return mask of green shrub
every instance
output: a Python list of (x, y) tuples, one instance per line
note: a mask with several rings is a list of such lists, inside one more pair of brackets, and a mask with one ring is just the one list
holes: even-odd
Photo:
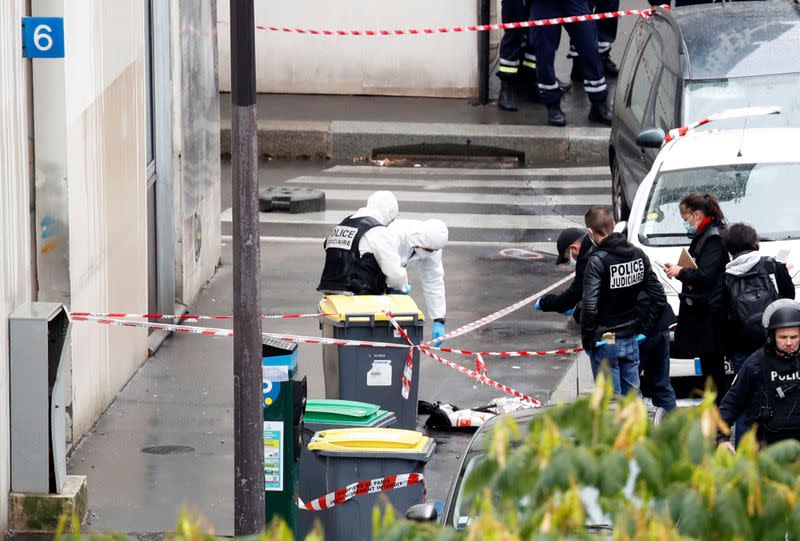
[(746, 434), (736, 455), (715, 446), (717, 430), (727, 431), (714, 404), (714, 394), (707, 391), (700, 407), (675, 409), (659, 426), (652, 425), (642, 400), (630, 396), (611, 408), (612, 386), (601, 377), (592, 396), (556, 408), (536, 418), (524, 437), (510, 417), (495, 430), (486, 460), (466, 479), (465, 490), (476, 498), (476, 517), (464, 532), (444, 532), (438, 527), (395, 522), (380, 530), (380, 539), (429, 541), (443, 539), (458, 539), (491, 541), (577, 539), (594, 538), (586, 527), (587, 509), (581, 497), (581, 488), (594, 487), (599, 491), (597, 502), (613, 525), (613, 531), (600, 532), (601, 537), (619, 540), (727, 540), (800, 538), (800, 506), (796, 506), (800, 465), (800, 442), (787, 440), (758, 453), (754, 433)]

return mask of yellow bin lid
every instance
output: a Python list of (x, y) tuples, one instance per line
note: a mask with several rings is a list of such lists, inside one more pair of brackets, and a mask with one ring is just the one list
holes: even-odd
[(407, 295), (325, 295), (319, 306), (320, 313), (329, 314), (328, 318), (335, 321), (342, 322), (347, 320), (354, 321), (359, 321), (358, 316), (364, 316), (364, 321), (369, 321), (374, 314), (374, 321), (388, 321), (385, 312), (389, 312), (396, 315), (396, 319), (400, 322), (409, 320), (409, 314), (416, 314), (418, 321), (424, 321), (424, 316), (413, 299)]
[(380, 428), (349, 428), (345, 429), (331, 429), (318, 432), (308, 446), (309, 451), (322, 451), (368, 453), (384, 453), (388, 451), (394, 454), (399, 453), (418, 454), (424, 452), (429, 438), (418, 432), (400, 429)]

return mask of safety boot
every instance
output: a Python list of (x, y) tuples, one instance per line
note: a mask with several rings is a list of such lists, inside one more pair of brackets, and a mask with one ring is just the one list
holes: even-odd
[(588, 117), (590, 121), (611, 126), (612, 122), (612, 113), (608, 106), (605, 102), (599, 102), (595, 103), (592, 103), (590, 109)]
[(507, 80), (501, 80), (501, 86), (497, 102), (497, 106), (502, 110), (507, 111), (517, 111), (518, 109), (511, 82)]
[(546, 105), (547, 111), (548, 123), (553, 126), (566, 126), (566, 118), (564, 112), (561, 110), (560, 103), (555, 103)]
[(616, 78), (619, 73), (619, 69), (615, 62), (611, 61), (610, 55), (607, 53), (602, 55), (602, 59), (603, 71), (605, 76), (611, 78)]

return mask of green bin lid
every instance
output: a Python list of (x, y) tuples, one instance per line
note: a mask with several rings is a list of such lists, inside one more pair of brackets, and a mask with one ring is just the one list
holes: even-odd
[(307, 401), (304, 422), (310, 424), (315, 423), (360, 426), (370, 426), (377, 420), (389, 415), (389, 412), (380, 409), (379, 405), (355, 401), (328, 399), (313, 399)]

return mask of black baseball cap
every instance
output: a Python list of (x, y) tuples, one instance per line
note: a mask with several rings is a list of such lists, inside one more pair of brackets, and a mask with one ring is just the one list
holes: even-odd
[(569, 228), (562, 231), (558, 236), (556, 244), (558, 253), (556, 261), (557, 265), (568, 262), (568, 258), (564, 256), (564, 254), (568, 247), (586, 234), (586, 230), (577, 228)]

